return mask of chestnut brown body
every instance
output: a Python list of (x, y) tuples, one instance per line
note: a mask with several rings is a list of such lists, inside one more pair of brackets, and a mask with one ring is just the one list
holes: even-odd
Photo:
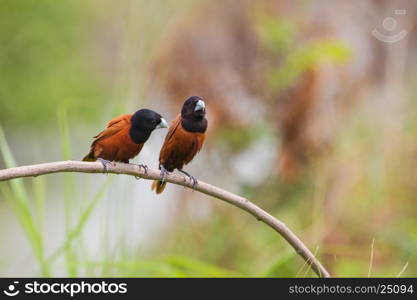
[[(183, 166), (189, 163), (201, 149), (205, 140), (205, 134), (207, 127), (207, 121), (205, 118), (205, 105), (203, 100), (199, 97), (193, 96), (186, 100), (181, 112), (171, 124), (163, 145), (160, 151), (159, 162), (160, 169), (164, 171), (171, 172), (177, 169), (189, 176), (191, 176), (182, 170)], [(152, 189), (158, 194), (162, 193), (167, 182), (157, 180), (153, 182)]]

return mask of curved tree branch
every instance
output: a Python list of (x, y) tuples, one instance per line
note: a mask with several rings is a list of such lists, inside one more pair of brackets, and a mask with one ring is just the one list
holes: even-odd
[[(320, 277), (331, 277), (327, 271), (308, 248), (304, 244), (286, 225), (245, 198), (198, 180), (198, 184), (194, 189), (200, 192), (224, 201), (229, 203), (244, 210), (269, 226), (277, 232), (286, 240), (314, 271)], [(63, 172), (102, 173), (104, 173), (103, 167), (101, 163), (97, 162), (61, 161), (12, 168), (0, 170), (0, 181), (4, 181), (16, 178), (37, 176), (47, 174)], [(146, 172), (134, 164), (114, 163), (106, 169), (108, 173), (130, 175), (151, 180), (160, 179), (160, 171), (149, 168)], [(186, 177), (179, 174), (171, 173), (166, 177), (166, 181), (170, 183), (192, 188), (192, 182)]]

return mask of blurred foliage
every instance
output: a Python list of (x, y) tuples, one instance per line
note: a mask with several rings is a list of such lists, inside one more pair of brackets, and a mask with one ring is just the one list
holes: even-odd
[(348, 45), (340, 41), (323, 39), (299, 40), (299, 29), (294, 21), (284, 17), (279, 18), (268, 15), (261, 7), (257, 7), (255, 15), (257, 27), (256, 28), (262, 44), (267, 51), (272, 53), (272, 57), (275, 57), (276, 61), (269, 62), (266, 72), (266, 77), (273, 94), (291, 86), (301, 74), (321, 64), (330, 63), (336, 63), (343, 64), (353, 57)]
[(0, 119), (3, 125), (16, 127), (29, 126), (49, 125), (60, 104), (65, 103), (72, 114), (82, 120), (90, 119), (100, 113), (102, 101), (105, 97), (104, 82), (99, 73), (89, 61), (89, 57), (92, 45), (91, 37), (92, 31), (93, 1), (73, 0), (56, 1), (52, 0), (0, 0), (0, 42), (1, 46), (0, 57)]
[[(50, 275), (49, 270), (49, 266), (45, 263), (43, 239), (40, 229), (42, 225), (38, 220), (38, 225), (35, 219), (39, 220), (42, 218), (42, 214), (44, 201), (38, 199), (36, 213), (39, 214), (35, 217), (32, 211), (29, 195), (23, 182), (23, 179), (19, 178), (8, 183), (0, 183), (0, 190), (1, 194), (10, 206), (15, 214), (21, 225), (33, 250), (34, 255), (40, 266), (42, 275), (46, 276)], [(16, 163), (5, 136), (2, 127), (0, 127), (0, 153), (4, 161), (7, 168), (17, 167)], [(35, 196), (40, 196), (39, 192)], [(39, 187), (36, 189), (39, 191)]]
[(278, 18), (270, 16), (265, 12), (263, 7), (258, 7), (255, 11), (254, 15), (257, 23), (257, 32), (262, 42), (267, 49), (273, 53), (277, 53), (282, 51), (289, 52), (294, 44), (297, 30), (294, 21), (284, 17)]
[(89, 268), (92, 276), (101, 276), (105, 277), (110, 276), (137, 277), (176, 277), (178, 278), (185, 277), (240, 277), (244, 275), (206, 263), (183, 256), (170, 256), (165, 258), (156, 259), (136, 260), (126, 259), (119, 261), (76, 261), (72, 263), (78, 267)]
[(227, 127), (225, 126), (217, 130), (215, 138), (218, 139), (219, 144), (227, 147), (228, 151), (236, 152), (249, 147), (252, 143), (265, 136), (268, 136), (270, 129), (266, 124), (260, 124), (257, 126), (251, 126), (250, 128), (246, 128), (243, 131), (242, 128)]
[(308, 43), (292, 50), (287, 56), (282, 64), (278, 69), (274, 69), (269, 72), (268, 81), (273, 91), (277, 91), (282, 90), (292, 85), (299, 76), (304, 72), (321, 63), (332, 62), (341, 63), (346, 62), (349, 57), (349, 52), (347, 47), (343, 43), (334, 41), (313, 41), (315, 42)]

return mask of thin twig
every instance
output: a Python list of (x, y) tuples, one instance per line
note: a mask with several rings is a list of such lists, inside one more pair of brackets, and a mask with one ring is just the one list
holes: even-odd
[[(242, 209), (252, 215), (258, 220), (263, 222), (280, 234), (294, 249), (305, 261), (319, 277), (330, 277), (329, 273), (317, 259), (314, 255), (294, 233), (283, 223), (245, 198), (214, 186), (203, 182), (199, 180), (195, 190), (226, 202)], [(104, 173), (102, 163), (96, 162), (64, 161), (60, 161), (35, 165), (24, 166), (0, 170), (0, 181), (4, 181), (16, 178), (37, 176), (47, 174), (65, 172), (100, 173)], [(145, 173), (143, 169), (133, 164), (114, 163), (106, 169), (108, 173), (130, 175), (150, 180), (161, 179), (159, 170), (149, 169)], [(188, 178), (179, 174), (171, 173), (166, 177), (166, 181), (170, 183), (192, 188), (192, 181)]]

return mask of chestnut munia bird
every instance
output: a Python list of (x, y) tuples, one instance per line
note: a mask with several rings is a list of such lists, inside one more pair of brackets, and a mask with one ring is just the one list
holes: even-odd
[(161, 171), (162, 180), (153, 181), (152, 188), (158, 194), (162, 193), (166, 185), (164, 178), (168, 172), (172, 172), (176, 169), (189, 177), (193, 182), (193, 186), (197, 185), (197, 181), (193, 176), (182, 170), (183, 166), (189, 163), (200, 150), (205, 140), (205, 133), (207, 129), (207, 120), (205, 117), (206, 112), (205, 107), (205, 103), (202, 98), (193, 95), (184, 102), (181, 112), (172, 123), (170, 127), (160, 152), (159, 161), (159, 167)]
[(108, 122), (106, 129), (95, 136), (91, 146), (90, 151), (83, 159), (83, 161), (94, 161), (99, 160), (103, 165), (105, 169), (107, 164), (111, 161), (115, 161), (127, 163), (140, 152), (144, 144), (148, 139), (153, 130), (159, 128), (167, 128), (167, 122), (157, 113), (148, 109), (140, 109), (132, 115), (125, 114), (115, 118)]

